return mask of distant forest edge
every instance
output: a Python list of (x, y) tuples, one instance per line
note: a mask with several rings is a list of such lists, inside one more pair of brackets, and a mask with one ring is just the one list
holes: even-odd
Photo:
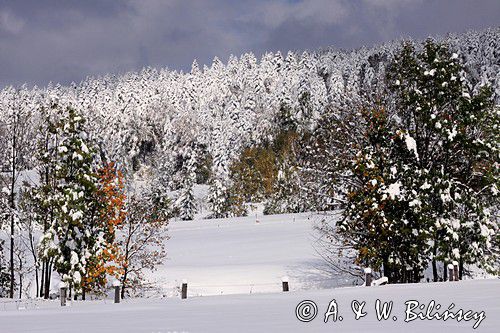
[[(150, 68), (120, 76), (107, 75), (99, 78), (89, 78), (80, 84), (71, 86), (51, 85), (43, 88), (7, 87), (0, 92), (0, 123), (9, 123), (7, 110), (21, 109), (29, 113), (30, 131), (24, 141), (34, 144), (45, 132), (43, 120), (50, 108), (74, 108), (86, 121), (86, 131), (101, 161), (113, 161), (125, 176), (143, 180), (151, 187), (159, 187), (164, 191), (179, 191), (181, 196), (192, 196), (192, 184), (211, 184), (210, 195), (215, 218), (243, 214), (246, 210), (244, 202), (266, 202), (266, 212), (271, 213), (331, 209), (335, 206), (330, 194), (313, 192), (315, 200), (306, 200), (307, 185), (291, 178), (298, 177), (296, 160), (305, 156), (296, 156), (290, 162), (289, 154), (299, 155), (323, 120), (340, 115), (347, 108), (359, 111), (363, 105), (384, 98), (388, 86), (386, 70), (401, 46), (401, 42), (391, 42), (379, 46), (349, 51), (329, 49), (313, 52), (265, 53), (259, 61), (251, 52), (238, 57), (230, 56), (226, 65), (215, 57), (211, 66), (200, 68), (195, 60), (190, 73)], [(492, 87), (495, 104), (500, 103), (500, 27), (450, 35), (434, 39), (449, 46), (464, 67), (463, 80), (472, 95), (485, 85)], [(280, 181), (294, 182), (294, 193), (303, 192), (300, 202), (277, 202), (276, 195), (282, 185)], [(23, 169), (36, 169), (35, 149), (28, 149), (23, 156)], [(8, 155), (7, 126), (0, 126), (2, 153)], [(0, 159), (0, 169), (9, 172), (8, 158)], [(194, 212), (185, 212), (185, 219), (192, 218)], [(414, 46), (421, 48), (422, 44), (417, 41)]]
[[(386, 85), (385, 71), (400, 46), (401, 42), (389, 42), (376, 47), (347, 50), (326, 49), (315, 52), (265, 53), (259, 61), (251, 52), (238, 57), (231, 55), (226, 65), (215, 57), (211, 66), (200, 68), (195, 60), (190, 73), (151, 68), (118, 76), (110, 75), (87, 79), (79, 84), (68, 86), (52, 84), (42, 88), (7, 87), (0, 91), (0, 108), (29, 108), (40, 117), (41, 109), (55, 102), (62, 106), (71, 105), (85, 116), (90, 137), (99, 145), (99, 152), (104, 159), (116, 161), (124, 169), (137, 171), (145, 166), (152, 166), (155, 172), (167, 177), (170, 188), (179, 189), (184, 178), (187, 161), (196, 155), (197, 173), (196, 182), (204, 183), (215, 174), (226, 177), (232, 164), (245, 148), (275, 141), (284, 121), (289, 121), (299, 128), (313, 129), (326, 108), (341, 106), (352, 101), (383, 93)], [(481, 31), (472, 31), (462, 34), (451, 34), (433, 39), (447, 44), (459, 57), (466, 70), (466, 82), (469, 89), (476, 92), (484, 84), (492, 87), (496, 104), (500, 103), (500, 27)], [(1, 112), (0, 117), (5, 117), (7, 113)], [(414, 43), (419, 48), (419, 40)]]

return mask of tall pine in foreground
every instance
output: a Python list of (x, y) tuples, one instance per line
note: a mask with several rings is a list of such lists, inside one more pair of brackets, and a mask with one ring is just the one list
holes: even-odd
[(495, 260), (492, 245), (493, 238), (499, 230), (494, 212), (499, 203), (498, 188), (499, 176), (500, 116), (493, 108), (492, 90), (486, 85), (473, 92), (465, 83), (467, 74), (460, 62), (458, 54), (451, 52), (446, 45), (438, 44), (428, 40), (419, 53), (406, 44), (388, 71), (389, 87), (394, 92), (398, 115), (402, 120), (402, 126), (415, 141), (418, 153), (417, 170), (420, 186), (415, 197), (417, 213), (430, 225), (432, 256), (433, 261), (441, 260), (447, 263), (456, 260), (460, 263), (460, 277), (464, 272), (464, 265), (476, 263), (490, 271), (495, 268), (491, 265)]
[(99, 216), (99, 204), (96, 198), (98, 180), (94, 171), (94, 153), (91, 146), (84, 128), (85, 121), (71, 106), (59, 110), (59, 117), (56, 123), (49, 127), (53, 135), (61, 138), (57, 147), (57, 157), (55, 161), (56, 178), (55, 185), (51, 194), (54, 211), (54, 218), (50, 227), (41, 239), (40, 251), (43, 256), (53, 257), (55, 270), (61, 275), (62, 280), (79, 292), (85, 271), (87, 261), (95, 251), (100, 241), (96, 232), (96, 221)]
[(469, 91), (464, 83), (464, 71), (456, 55), (445, 46), (428, 40), (419, 52), (410, 44), (404, 44), (389, 68), (387, 77), (389, 90), (382, 105), (372, 107), (366, 113), (365, 139), (347, 171), (353, 177), (347, 182), (343, 217), (338, 230), (358, 253), (357, 264), (380, 269), (392, 281), (418, 281), (430, 261), (433, 265), (434, 277), (438, 278), (437, 261), (448, 263), (455, 260), (460, 262), (460, 275), (464, 274), (465, 264), (479, 263), (491, 271), (495, 260), (492, 245), (499, 223), (489, 214), (498, 204), (498, 182), (499, 114), (494, 112), (490, 88), (484, 87), (477, 92)]

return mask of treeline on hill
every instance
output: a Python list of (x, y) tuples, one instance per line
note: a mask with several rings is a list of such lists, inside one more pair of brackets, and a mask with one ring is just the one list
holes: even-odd
[[(0, 196), (0, 223), (9, 233), (9, 259), (0, 263), (0, 290), (12, 294), (32, 268), (36, 272), (39, 294), (46, 295), (53, 268), (80, 293), (99, 289), (109, 281), (87, 283), (95, 264), (116, 260), (114, 273), (97, 269), (99, 277), (115, 275), (126, 279), (126, 258), (127, 231), (136, 230), (131, 221), (150, 231), (155, 220), (175, 216), (189, 221), (197, 213), (194, 184), (209, 184), (209, 217), (217, 218), (246, 215), (250, 204), (263, 203), (267, 214), (317, 210), (341, 212), (336, 227), (326, 222), (322, 230), (328, 245), (326, 256), (337, 270), (358, 275), (360, 267), (369, 266), (389, 277), (391, 282), (406, 280), (417, 281), (428, 264), (432, 265), (435, 280), (439, 279), (438, 263), (459, 260), (462, 275), (468, 263), (480, 264), (490, 270), (498, 270), (498, 109), (493, 106), (500, 101), (500, 32), (498, 28), (418, 43), (390, 43), (374, 48), (349, 51), (326, 50), (314, 53), (266, 53), (259, 62), (251, 52), (238, 58), (231, 56), (226, 64), (215, 58), (212, 66), (201, 69), (195, 61), (190, 73), (150, 69), (117, 77), (90, 78), (78, 85), (27, 89), (8, 87), (0, 92), (0, 154), (2, 189)], [(37, 265), (25, 265), (21, 248), (31, 253)], [(41, 244), (34, 241), (35, 233), (44, 232)], [(113, 194), (104, 195), (106, 185)], [(34, 172), (35, 182), (26, 178)], [(133, 190), (139, 185), (147, 191)], [(406, 271), (413, 270), (410, 280)]]

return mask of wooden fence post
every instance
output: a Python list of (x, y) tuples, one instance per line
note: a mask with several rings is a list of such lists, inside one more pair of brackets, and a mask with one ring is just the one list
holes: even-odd
[(282, 276), (282, 288), (283, 292), (288, 292), (289, 290), (289, 280), (288, 276), (284, 276), (283, 278)]
[(450, 264), (447, 265), (448, 271), (448, 281), (454, 281), (454, 265), (450, 263)]
[(454, 281), (459, 281), (459, 265), (458, 261), (453, 261), (454, 275)]
[(60, 302), (61, 306), (66, 306), (67, 291), (67, 287), (66, 283), (62, 282), (59, 284), (60, 292)]
[(181, 295), (181, 299), (186, 299), (187, 297), (187, 280), (183, 280), (182, 282)]
[(114, 303), (120, 303), (120, 287), (121, 285), (119, 280), (115, 280), (113, 283), (114, 291)]
[(372, 272), (371, 268), (366, 268), (364, 269), (365, 277), (365, 286), (371, 286), (372, 280)]

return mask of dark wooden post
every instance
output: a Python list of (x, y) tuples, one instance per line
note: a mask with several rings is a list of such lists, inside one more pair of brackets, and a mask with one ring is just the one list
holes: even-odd
[(120, 303), (120, 281), (116, 280), (113, 282), (114, 292), (114, 303)]
[(450, 263), (450, 264), (447, 265), (448, 271), (448, 281), (454, 281), (454, 265)]
[(60, 289), (60, 300), (61, 306), (66, 306), (67, 290), (67, 285), (63, 282), (62, 281), (59, 285)]
[(364, 269), (365, 277), (365, 286), (371, 286), (372, 280), (372, 272), (371, 268), (366, 268)]
[(288, 292), (289, 290), (289, 280), (288, 276), (284, 276), (283, 278), (282, 276), (282, 286), (283, 292)]
[(453, 269), (454, 275), (454, 281), (459, 281), (459, 263), (457, 261), (453, 261), (453, 263), (454, 271)]
[(182, 282), (181, 295), (181, 299), (186, 299), (187, 297), (187, 280), (183, 280)]

